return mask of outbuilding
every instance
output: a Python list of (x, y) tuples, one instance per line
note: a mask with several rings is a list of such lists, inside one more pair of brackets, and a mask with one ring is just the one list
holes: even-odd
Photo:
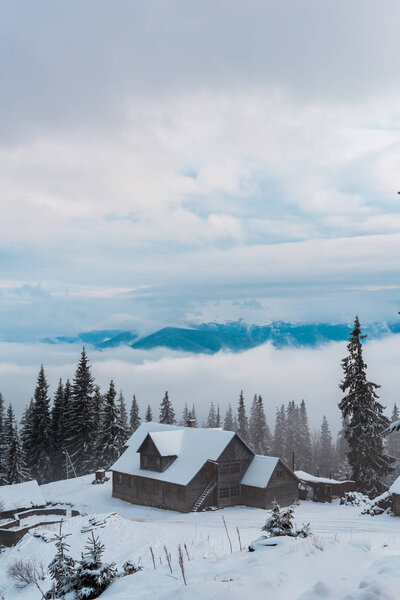
[(355, 491), (355, 482), (351, 480), (340, 481), (330, 478), (315, 476), (303, 471), (294, 471), (300, 481), (299, 492), (300, 499), (309, 499), (318, 502), (330, 502), (334, 499), (343, 497), (346, 492)]

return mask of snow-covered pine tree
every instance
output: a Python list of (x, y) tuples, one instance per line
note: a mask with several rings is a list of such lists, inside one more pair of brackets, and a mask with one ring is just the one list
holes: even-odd
[(95, 538), (93, 530), (85, 547), (86, 551), (77, 565), (74, 577), (73, 586), (77, 600), (91, 600), (99, 597), (102, 593), (113, 581), (117, 575), (117, 571), (114, 563), (109, 564), (103, 563), (102, 558), (105, 549), (104, 545), (100, 542), (98, 537)]
[(22, 416), (20, 424), (21, 424), (21, 430), (20, 436), (21, 444), (24, 456), (25, 457), (26, 469), (30, 477), (32, 477), (32, 455), (33, 433), (33, 399), (31, 399), (30, 403), (25, 409)]
[(216, 419), (215, 421), (216, 425), (214, 425), (218, 428), (221, 428), (221, 419), (220, 408), (218, 404), (217, 406), (216, 415)]
[(46, 377), (43, 364), (40, 369), (34, 394), (34, 399), (32, 411), (32, 437), (30, 441), (30, 456), (29, 471), (40, 484), (46, 483), (51, 480), (52, 472), (52, 439), (50, 407), (50, 399), (48, 393), (49, 386)]
[(310, 473), (312, 466), (312, 455), (311, 438), (308, 421), (307, 411), (305, 402), (303, 399), (300, 404), (298, 418), (298, 440), (297, 463), (297, 468)]
[(126, 437), (126, 429), (122, 425), (120, 419), (119, 411), (115, 401), (116, 393), (114, 382), (111, 379), (109, 389), (104, 398), (104, 402), (101, 426), (98, 441), (98, 447), (96, 453), (98, 457), (98, 466), (107, 470), (119, 457), (124, 448)]
[(102, 415), (103, 403), (103, 396), (100, 387), (97, 385), (94, 386), (93, 403), (93, 434), (96, 440), (100, 432)]
[(366, 372), (367, 366), (363, 360), (362, 347), (362, 340), (366, 337), (361, 334), (361, 328), (358, 316), (356, 316), (347, 347), (348, 355), (342, 361), (344, 377), (339, 387), (345, 395), (338, 405), (346, 422), (345, 436), (350, 448), (348, 456), (352, 471), (352, 477), (356, 483), (356, 489), (372, 498), (382, 493), (386, 488), (382, 478), (393, 470), (392, 466), (394, 459), (387, 455), (384, 449), (381, 433), (388, 425), (389, 421), (383, 414), (383, 407), (378, 401), (379, 396), (376, 391), (380, 386), (367, 380)]
[(139, 407), (136, 398), (135, 394), (133, 394), (132, 402), (130, 412), (130, 424), (131, 432), (134, 433), (140, 425), (141, 421), (141, 418), (139, 414)]
[(94, 378), (91, 373), (91, 367), (84, 347), (80, 359), (77, 366), (72, 386), (72, 394), (68, 418), (70, 431), (70, 436), (68, 440), (68, 450), (76, 472), (79, 476), (93, 471), (95, 460), (95, 450), (97, 441), (94, 429), (94, 413), (93, 406)]
[(52, 449), (52, 478), (55, 480), (61, 480), (64, 476), (64, 468), (65, 458), (64, 454), (65, 446), (65, 421), (64, 398), (64, 387), (61, 379), (60, 379), (54, 398), (51, 414), (51, 427)]
[(295, 534), (293, 527), (294, 510), (291, 506), (282, 510), (279, 505), (274, 499), (272, 506), (271, 513), (262, 529), (267, 537), (294, 536)]
[(186, 426), (188, 420), (189, 412), (188, 408), (187, 403), (185, 403), (184, 408), (182, 412), (182, 416), (179, 422), (179, 425), (182, 426)]
[(331, 477), (333, 469), (333, 455), (332, 436), (330, 431), (328, 422), (325, 416), (323, 416), (320, 433), (319, 465), (320, 475), (324, 477)]
[(149, 404), (146, 410), (145, 417), (145, 422), (149, 422), (153, 421), (153, 417), (152, 410), (150, 404)]
[(120, 392), (117, 403), (118, 416), (121, 429), (121, 454), (124, 449), (127, 441), (130, 436), (130, 430), (128, 422), (128, 415), (127, 411), (124, 397), (122, 391)]
[(229, 431), (234, 431), (234, 427), (233, 412), (231, 404), (229, 404), (225, 414), (223, 429)]
[[(400, 431), (393, 431), (390, 436), (388, 436), (387, 440), (386, 449), (389, 455), (396, 459), (396, 467), (400, 461)], [(400, 417), (399, 411), (396, 403), (395, 402), (393, 409), (392, 415), (390, 419), (391, 423), (399, 421)]]
[(286, 452), (285, 459), (288, 465), (292, 468), (293, 466), (293, 458), (296, 468), (299, 443), (298, 433), (299, 423), (299, 410), (294, 401), (289, 401), (286, 410), (286, 442), (285, 440)]
[(17, 424), (14, 412), (11, 404), (10, 404), (6, 415), (4, 427), (4, 435), (6, 443), (5, 468), (5, 478), (7, 484), (13, 484), (20, 483), (27, 480), (28, 477), (24, 461), (22, 448), (21, 447)]
[(5, 421), (5, 411), (4, 400), (2, 395), (0, 392), (0, 485), (4, 485), (6, 482), (6, 454), (7, 448), (5, 439), (4, 435)]
[(243, 391), (241, 390), (238, 403), (237, 414), (237, 419), (238, 427), (237, 432), (240, 436), (244, 442), (249, 443), (249, 426), (248, 419), (246, 413), (245, 403), (244, 402)]
[(272, 452), (273, 456), (278, 457), (284, 459), (286, 455), (286, 414), (284, 405), (282, 403), (281, 407), (276, 409), (276, 416), (274, 432), (272, 448)]
[(73, 433), (74, 429), (73, 415), (72, 406), (72, 386), (69, 379), (67, 379), (64, 386), (64, 395), (63, 404), (64, 408), (63, 412), (64, 416), (64, 450), (65, 450)]
[(271, 451), (271, 438), (269, 428), (267, 424), (263, 403), (261, 395), (255, 395), (253, 401), (251, 408), (249, 424), (251, 445), (254, 451), (258, 454), (265, 455), (269, 455)]
[(175, 417), (175, 413), (171, 402), (169, 398), (168, 391), (166, 391), (161, 403), (160, 408), (159, 422), (163, 424), (173, 424), (176, 422)]
[(75, 562), (72, 557), (68, 555), (69, 544), (67, 544), (66, 539), (70, 534), (62, 534), (62, 522), (60, 525), (60, 532), (54, 536), (56, 541), (55, 545), (57, 550), (54, 559), (48, 564), (49, 573), (52, 579), (55, 583), (56, 599), (63, 599), (70, 594), (71, 600), (75, 596), (74, 592), (75, 574)]
[(208, 415), (207, 420), (205, 426), (208, 428), (215, 428), (216, 426), (216, 413), (214, 405), (215, 404), (211, 401)]

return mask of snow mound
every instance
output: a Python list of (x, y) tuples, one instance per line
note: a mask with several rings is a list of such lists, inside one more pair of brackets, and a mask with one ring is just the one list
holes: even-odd
[(10, 485), (5, 485), (0, 487), (0, 505), (2, 506), (2, 510), (7, 511), (33, 507), (46, 505), (46, 502), (44, 496), (36, 480)]

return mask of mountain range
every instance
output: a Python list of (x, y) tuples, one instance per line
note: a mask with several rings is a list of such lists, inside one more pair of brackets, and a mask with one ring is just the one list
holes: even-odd
[[(352, 327), (348, 324), (308, 323), (293, 323), (278, 321), (263, 325), (247, 324), (241, 321), (222, 323), (205, 323), (188, 327), (165, 327), (145, 336), (140, 336), (135, 332), (115, 329), (107, 330), (97, 330), (80, 333), (74, 337), (59, 336), (42, 339), (46, 343), (56, 344), (67, 343), (80, 343), (92, 346), (99, 350), (124, 346), (129, 346), (134, 349), (149, 350), (161, 347), (176, 351), (213, 354), (222, 350), (237, 352), (247, 350), (268, 342), (279, 348), (291, 345), (297, 347), (314, 347), (334, 341), (345, 341), (348, 337)], [(386, 323), (382, 322), (370, 324), (363, 328), (370, 338), (376, 339), (390, 334), (396, 334), (400, 332), (400, 323)]]

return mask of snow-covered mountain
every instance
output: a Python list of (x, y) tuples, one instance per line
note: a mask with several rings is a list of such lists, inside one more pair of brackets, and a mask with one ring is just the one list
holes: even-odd
[[(145, 336), (140, 336), (135, 332), (115, 329), (109, 330), (97, 330), (81, 333), (76, 336), (61, 336), (46, 338), (42, 341), (53, 344), (66, 343), (83, 343), (99, 349), (111, 348), (125, 345), (136, 349), (149, 350), (160, 347), (178, 351), (213, 354), (221, 350), (236, 352), (244, 351), (268, 342), (279, 348), (291, 345), (299, 347), (313, 347), (333, 341), (345, 341), (348, 337), (351, 328), (351, 324), (307, 323), (292, 323), (279, 321), (264, 325), (247, 324), (241, 321), (222, 323), (205, 323), (188, 327), (165, 327)], [(378, 338), (390, 334), (400, 333), (400, 324), (380, 322), (367, 325), (363, 330), (372, 338)]]

